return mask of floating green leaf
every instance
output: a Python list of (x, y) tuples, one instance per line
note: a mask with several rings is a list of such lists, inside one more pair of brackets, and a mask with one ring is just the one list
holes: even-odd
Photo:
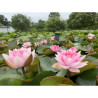
[(54, 58), (44, 57), (42, 58), (40, 58), (40, 67), (41, 67), (43, 71), (52, 71), (57, 72), (59, 70), (54, 68), (53, 69), (52, 65), (57, 62), (56, 61)]
[(62, 69), (55, 75), (58, 76), (65, 76), (66, 75), (68, 70), (66, 69)]
[(49, 76), (51, 77), (47, 77), (43, 79), (40, 83), (41, 86), (49, 86), (52, 85), (50, 86), (56, 85), (54, 86), (59, 85), (75, 85), (75, 83), (74, 83), (69, 79), (64, 77), (58, 76)]
[(6, 86), (6, 85), (10, 86), (14, 86), (19, 85), (17, 86), (22, 85), (23, 80), (22, 82), (22, 80), (14, 79), (7, 79), (9, 78), (0, 80), (0, 85)]
[(49, 49), (51, 47), (48, 45), (42, 45), (37, 48), (37, 52), (40, 54), (44, 54), (44, 50)]
[(98, 65), (98, 53), (95, 53), (87, 55), (87, 60), (88, 60), (97, 65)]
[(76, 80), (78, 85), (96, 85), (96, 77), (98, 74), (98, 68), (93, 68), (95, 69), (91, 69), (82, 73), (77, 79), (78, 80)]
[(50, 71), (45, 71), (43, 72), (42, 72), (38, 74), (31, 80), (26, 81), (22, 84), (25, 85), (40, 85), (40, 81), (44, 78), (51, 76), (54, 76), (56, 74), (54, 72)]
[(31, 65), (26, 67), (26, 73), (27, 71), (26, 76), (27, 79), (31, 79), (35, 77), (38, 73), (39, 71), (40, 73), (39, 62), (39, 58), (37, 57), (35, 57), (32, 64)]

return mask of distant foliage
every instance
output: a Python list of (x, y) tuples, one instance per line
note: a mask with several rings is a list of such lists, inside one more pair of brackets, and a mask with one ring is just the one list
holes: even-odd
[[(25, 31), (40, 32), (45, 32), (43, 31), (48, 32), (46, 31), (53, 32), (59, 31), (70, 30), (84, 30), (82, 29), (89, 30), (94, 30), (98, 29), (98, 13), (94, 12), (74, 12), (69, 15), (69, 19), (65, 20), (61, 19), (60, 14), (59, 12), (50, 12), (49, 17), (48, 15), (48, 20), (45, 21), (41, 19), (36, 22), (33, 21), (32, 23), (30, 18), (25, 16), (21, 14), (19, 14), (12, 16), (12, 26), (15, 30), (20, 31)], [(0, 23), (4, 25), (2, 22)], [(10, 21), (9, 24), (11, 24)], [(1, 17), (0, 19), (2, 19)]]
[(31, 31), (35, 32), (34, 31), (36, 30), (37, 31), (44, 31), (45, 27), (45, 21), (44, 21), (40, 19), (37, 23), (33, 22), (32, 23), (32, 27)]
[(70, 29), (83, 29), (87, 27), (94, 26), (96, 23), (96, 13), (94, 12), (75, 12), (71, 13), (68, 20), (67, 19), (67, 24)]
[(4, 26), (1, 22), (0, 25), (0, 26)]
[(45, 25), (44, 24), (45, 21), (41, 20), (39, 20), (37, 24), (37, 28), (39, 29), (43, 29)]
[(57, 12), (50, 12), (49, 17), (49, 19), (56, 18), (60, 17), (60, 14)]
[[(7, 18), (3, 15), (0, 15), (0, 26), (5, 26), (9, 26), (9, 22)], [(1, 24), (2, 24), (3, 25), (1, 25)]]
[(31, 25), (31, 21), (30, 18), (26, 17), (27, 16), (20, 14), (19, 14), (12, 16), (12, 17), (11, 21), (12, 19), (12, 27), (18, 31), (20, 30), (21, 31), (26, 31), (30, 30)]
[(62, 19), (61, 21), (60, 18), (54, 18), (50, 19), (45, 22), (45, 27), (48, 29), (46, 30), (52, 32), (64, 30), (65, 28), (65, 23)]

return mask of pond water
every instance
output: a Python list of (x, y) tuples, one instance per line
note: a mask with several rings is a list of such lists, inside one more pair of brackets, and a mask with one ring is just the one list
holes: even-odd
[(0, 28), (0, 32), (6, 33), (7, 32), (14, 32), (15, 30), (11, 27), (7, 27), (9, 28)]

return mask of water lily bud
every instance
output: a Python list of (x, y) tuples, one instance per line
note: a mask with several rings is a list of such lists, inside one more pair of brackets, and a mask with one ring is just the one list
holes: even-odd
[(35, 56), (35, 49), (32, 53), (31, 50), (31, 48), (23, 48), (23, 47), (19, 49), (14, 49), (13, 51), (9, 50), (9, 55), (3, 54), (2, 54), (4, 58), (4, 60), (7, 65), (8, 66), (12, 69), (16, 69), (30, 65), (33, 60)]
[(47, 40), (43, 40), (43, 42), (42, 40), (40, 44), (43, 45), (47, 45)]
[(56, 53), (61, 51), (61, 47), (58, 46), (58, 45), (54, 45), (49, 48), (54, 52), (56, 52)]
[(31, 42), (26, 42), (25, 44), (24, 42), (22, 46), (26, 48), (26, 47), (30, 47), (32, 45)]
[(88, 34), (88, 38), (91, 39), (93, 39), (95, 35), (93, 34)]
[(54, 36), (50, 38), (52, 39), (50, 40), (55, 40), (55, 36)]
[(37, 47), (39, 46), (39, 43), (36, 42), (35, 44), (34, 42), (36, 48)]

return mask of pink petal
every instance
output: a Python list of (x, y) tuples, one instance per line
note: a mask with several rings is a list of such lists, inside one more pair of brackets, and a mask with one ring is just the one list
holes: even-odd
[(81, 62), (78, 62), (71, 64), (72, 69), (73, 68), (77, 68), (77, 65), (81, 64), (79, 63)]
[(71, 67), (69, 66), (60, 65), (61, 67), (61, 68), (65, 69), (69, 69)]
[(31, 53), (31, 48), (28, 48), (28, 52)]
[(80, 63), (86, 56), (83, 56), (79, 58)]
[(14, 63), (17, 68), (23, 67), (25, 60), (24, 62), (23, 58), (21, 58), (18, 56), (17, 55), (14, 59)]
[(13, 63), (14, 57), (13, 55), (9, 55), (9, 59), (11, 62), (12, 63)]
[(85, 64), (86, 66), (88, 61), (85, 62), (81, 62), (78, 66), (75, 67), (77, 68), (81, 68), (85, 66)]
[(61, 68), (61, 67), (59, 63), (56, 63), (51, 66), (54, 68), (62, 69)]
[(63, 56), (63, 60), (62, 58), (63, 62), (66, 62), (67, 58), (64, 54)]
[(8, 55), (4, 54), (2, 54), (4, 58), (5, 62), (10, 68), (15, 69), (16, 69), (16, 68), (12, 62), (11, 64), (11, 62)]
[(67, 65), (69, 66), (69, 64), (70, 66), (72, 62), (72, 58), (68, 58), (66, 64)]
[(69, 71), (74, 72), (80, 73), (79, 72), (81, 71), (79, 69), (75, 68), (70, 68)]
[(55, 59), (61, 64), (64, 65), (64, 63), (57, 55)]
[(28, 54), (24, 52), (23, 54), (23, 58), (25, 61), (28, 57)]
[(5, 54), (2, 54), (4, 58), (5, 59), (9, 61), (10, 63), (9, 59), (9, 56)]
[(9, 55), (12, 55), (12, 51), (10, 49), (9, 51)]
[(78, 59), (79, 58), (81, 54), (81, 52), (80, 50), (77, 54)]

